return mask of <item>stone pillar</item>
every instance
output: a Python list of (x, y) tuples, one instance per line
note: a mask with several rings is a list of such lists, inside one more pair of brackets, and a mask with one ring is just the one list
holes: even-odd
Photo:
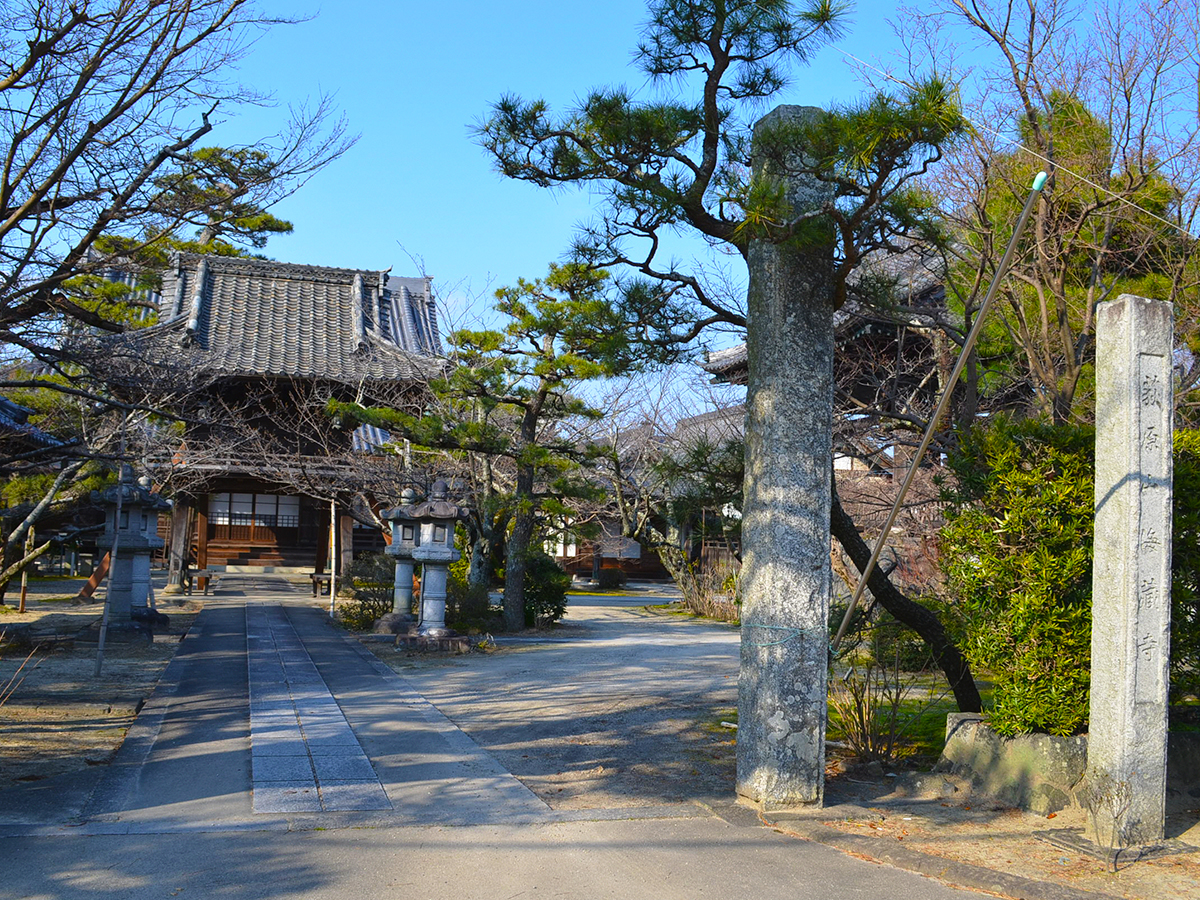
[(393, 613), (411, 614), (414, 593), (413, 588), (415, 567), (411, 559), (398, 559), (395, 564), (393, 602)]
[(1088, 776), (1095, 840), (1110, 848), (1162, 839), (1165, 819), (1172, 520), (1173, 311), (1170, 303), (1128, 295), (1097, 305), (1095, 523)]
[[(749, 246), (748, 345), (749, 371), (746, 412), (741, 645), (737, 755), (737, 794), (766, 809), (821, 803), (823, 797), (828, 651), (828, 612), (831, 592), (830, 539), (833, 349), (832, 245), (819, 246), (821, 232), (809, 226), (803, 249), (756, 239)], [(785, 133), (823, 111), (810, 107), (781, 106), (759, 121), (754, 132), (755, 178), (774, 177), (783, 183), (789, 205), (799, 214), (819, 207), (830, 197), (828, 185), (786, 171), (795, 152)]]

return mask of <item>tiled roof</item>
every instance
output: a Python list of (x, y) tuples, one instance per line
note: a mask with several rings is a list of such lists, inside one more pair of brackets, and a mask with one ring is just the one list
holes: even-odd
[(742, 403), (733, 406), (711, 410), (701, 414), (679, 420), (676, 425), (673, 437), (678, 442), (686, 444), (694, 444), (702, 440), (714, 444), (720, 444), (743, 435), (745, 420), (745, 408)]
[[(925, 252), (914, 244), (900, 252), (874, 251), (851, 274), (848, 280), (851, 286), (863, 283), (867, 276), (887, 284), (892, 301), (898, 306), (908, 307), (928, 304), (932, 295), (936, 303), (944, 302), (940, 294), (933, 293), (943, 282), (942, 265), (939, 257)], [(834, 331), (843, 334), (852, 324), (865, 322), (896, 323), (903, 320), (885, 310), (873, 308), (850, 297), (834, 315)], [(719, 379), (725, 376), (743, 377), (748, 360), (747, 345), (743, 343), (734, 346), (709, 352), (702, 368)]]
[(28, 422), (28, 417), (33, 411), (19, 405), (5, 397), (0, 397), (0, 440), (14, 439), (29, 445), (44, 447), (61, 446), (63, 442)]
[(134, 347), (155, 358), (187, 361), (207, 371), (233, 375), (286, 376), (337, 381), (423, 381), (440, 368), (436, 313), (428, 279), (391, 277), (385, 272), (307, 266), (252, 259), (177, 254), (163, 280), (159, 324), (124, 336)]
[(735, 346), (714, 351), (710, 351), (706, 356), (705, 362), (701, 364), (703, 369), (711, 374), (718, 375), (745, 367), (748, 359), (747, 346), (744, 342)]
[(358, 426), (352, 433), (352, 448), (355, 452), (372, 454), (377, 453), (392, 440), (390, 433), (374, 425), (364, 424)]

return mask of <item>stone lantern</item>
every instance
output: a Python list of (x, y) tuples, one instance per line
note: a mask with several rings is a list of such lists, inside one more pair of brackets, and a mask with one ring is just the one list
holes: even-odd
[(413, 551), (419, 544), (421, 524), (412, 517), (416, 496), (412, 488), (405, 488), (401, 494), (402, 505), (382, 512), (382, 517), (391, 523), (392, 540), (385, 552), (395, 558), (395, 583), (393, 599), (393, 612), (403, 615), (411, 614), (413, 595), (413, 578), (414, 570)]
[(456, 521), (465, 514), (465, 510), (447, 500), (447, 485), (443, 479), (434, 483), (428, 500), (411, 509), (410, 517), (420, 527), (416, 545), (411, 552), (413, 560), (423, 564), (423, 575), (421, 581), (421, 620), (418, 630), (419, 636), (436, 638), (450, 636), (453, 632), (445, 626), (445, 612), (449, 564), (459, 559), (461, 555), (454, 545)]
[[(151, 491), (148, 477), (134, 483), (132, 467), (123, 464), (120, 485), (92, 492), (92, 500), (105, 506), (105, 523), (103, 536), (97, 541), (99, 548), (116, 549), (110, 561), (107, 599), (109, 615), (114, 624), (127, 625), (135, 620), (146, 621), (159, 618), (151, 615), (149, 607), (151, 555), (153, 550), (162, 548), (165, 542), (158, 536), (159, 513), (170, 508), (171, 504), (162, 496)], [(120, 508), (118, 517), (118, 496), (120, 496)]]

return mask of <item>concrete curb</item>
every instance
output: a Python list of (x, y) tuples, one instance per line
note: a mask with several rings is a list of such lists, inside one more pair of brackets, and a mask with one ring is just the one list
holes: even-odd
[(913, 850), (898, 843), (881, 838), (843, 832), (824, 825), (791, 819), (773, 820), (760, 816), (762, 823), (786, 835), (826, 845), (848, 854), (878, 861), (909, 871), (931, 877), (952, 885), (974, 890), (986, 891), (1017, 900), (1122, 900), (1112, 895), (1079, 890), (1056, 884), (1026, 878)]

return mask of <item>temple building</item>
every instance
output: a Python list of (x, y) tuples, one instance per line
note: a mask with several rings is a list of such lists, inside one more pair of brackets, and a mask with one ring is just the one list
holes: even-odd
[(169, 457), (151, 461), (156, 482), (174, 501), (169, 541), (171, 579), (176, 580), (183, 565), (219, 571), (280, 572), (321, 571), (327, 566), (331, 524), (335, 527), (339, 559), (345, 561), (353, 544), (353, 520), (348, 514), (355, 483), (356, 456), (382, 439), (377, 433), (360, 432), (328, 413), (331, 400), (420, 410), (428, 381), (444, 369), (430, 278), (392, 276), (388, 272), (318, 267), (252, 259), (179, 253), (164, 276), (157, 325), (127, 333), (108, 345), (117, 369), (124, 365), (129, 375), (153, 372), (153, 394), (185, 423), (171, 445)]

